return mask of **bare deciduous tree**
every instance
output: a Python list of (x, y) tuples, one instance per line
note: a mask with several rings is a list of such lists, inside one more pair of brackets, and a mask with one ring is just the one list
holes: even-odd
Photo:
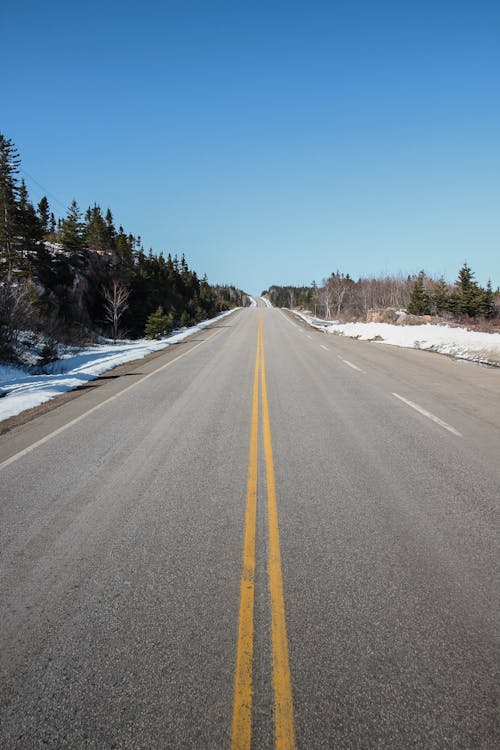
[(118, 280), (114, 279), (109, 286), (103, 287), (102, 292), (105, 302), (104, 306), (105, 312), (105, 320), (110, 323), (112, 328), (112, 336), (115, 341), (118, 337), (118, 331), (119, 323), (128, 306), (128, 300), (130, 292), (125, 285)]
[(33, 323), (33, 306), (32, 295), (29, 283), (25, 281), (13, 281), (6, 279), (0, 283), (0, 357), (8, 360), (15, 357), (15, 351), (19, 336), (21, 332), (30, 328)]

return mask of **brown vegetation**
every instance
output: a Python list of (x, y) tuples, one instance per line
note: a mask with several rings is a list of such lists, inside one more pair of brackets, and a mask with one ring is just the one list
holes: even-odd
[(470, 268), (465, 263), (459, 272), (457, 280), (454, 284), (449, 284), (442, 278), (434, 278), (422, 272), (416, 275), (389, 275), (354, 279), (337, 271), (326, 278), (320, 287), (314, 283), (308, 287), (286, 287), (272, 286), (266, 293), (273, 305), (281, 307), (292, 307), (306, 309), (318, 317), (327, 320), (377, 322), (384, 322), (409, 325), (425, 322), (442, 323), (454, 323), (478, 330), (500, 331), (500, 291), (493, 292), (490, 283), (484, 289), (478, 285)]

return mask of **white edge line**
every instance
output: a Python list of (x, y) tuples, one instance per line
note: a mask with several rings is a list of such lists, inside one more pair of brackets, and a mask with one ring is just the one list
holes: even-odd
[(364, 373), (364, 371), (356, 365), (347, 360), (343, 359), (342, 358), (342, 362), (343, 362), (350, 367), (355, 370), (359, 372)]
[(186, 352), (184, 352), (157, 369), (141, 378), (118, 393), (113, 395), (67, 423), (0, 463), (0, 470), (5, 468), (65, 431), (109, 403), (120, 397), (129, 391), (165, 369), (180, 359), (186, 356), (216, 335), (218, 330), (206, 339), (200, 342)]
[(424, 416), (428, 418), (436, 423), (453, 434), (459, 437), (463, 437), (462, 433), (458, 431), (450, 425), (433, 414), (429, 412), (413, 402), (403, 397), (398, 394), (393, 392), (392, 395), (394, 396)]
[(278, 309), (281, 314), (285, 320), (291, 324), (296, 329), (301, 332), (304, 330), (300, 327), (294, 322), (286, 315), (285, 314), (281, 308), (270, 308), (273, 309)]

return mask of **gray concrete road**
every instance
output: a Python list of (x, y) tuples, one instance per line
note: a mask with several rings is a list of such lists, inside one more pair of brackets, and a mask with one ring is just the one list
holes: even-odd
[[(241, 634), (240, 589), (249, 497), (249, 452), (259, 320), (262, 327), (277, 506), (293, 715), (289, 719), (297, 748), (493, 748), (497, 746), (495, 692), (496, 522), (500, 481), (500, 372), (426, 353), (348, 340), (313, 331), (280, 310), (248, 308), (149, 361), (136, 363), (119, 377), (102, 380), (0, 437), (0, 663), (0, 748), (230, 748), (236, 661)], [(275, 747), (274, 638), (277, 627), (272, 610), (272, 571), (268, 570), (270, 460), (264, 440), (266, 418), (260, 379), (254, 599), (251, 731), (253, 749)]]

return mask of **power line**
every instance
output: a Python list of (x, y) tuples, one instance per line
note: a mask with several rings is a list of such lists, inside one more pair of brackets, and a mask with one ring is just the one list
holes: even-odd
[(68, 206), (63, 204), (56, 196), (39, 182), (23, 168), (19, 167), (20, 171), (40, 188), (44, 191), (45, 195), (48, 195), (49, 197), (63, 208), (65, 212), (68, 210)]

